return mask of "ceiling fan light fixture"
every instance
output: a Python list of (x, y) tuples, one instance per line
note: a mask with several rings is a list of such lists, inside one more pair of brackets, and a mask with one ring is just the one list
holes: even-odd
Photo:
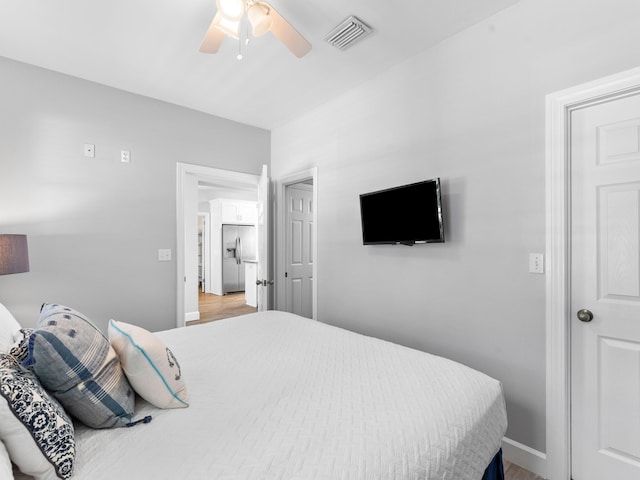
[[(251, 22), (254, 35), (259, 37), (268, 31), (297, 57), (301, 58), (311, 51), (312, 45), (284, 18), (267, 1), (243, 0), (215, 0), (218, 9), (206, 33), (199, 50), (203, 53), (217, 53), (223, 41), (227, 35), (240, 41), (240, 28), (241, 24), (248, 29)], [(243, 38), (249, 40), (243, 29)], [(245, 12), (248, 18), (246, 22), (244, 16)]]
[(218, 12), (214, 18), (213, 23), (217, 29), (221, 31), (232, 38), (239, 39), (239, 27), (240, 21), (238, 20), (235, 21), (229, 20)]
[(231, 21), (240, 21), (245, 12), (245, 0), (216, 0), (216, 4), (218, 9), (218, 13), (228, 20)]
[(257, 37), (263, 35), (269, 31), (272, 25), (272, 17), (269, 16), (269, 8), (263, 4), (259, 3), (255, 3), (248, 9), (247, 16), (253, 28), (253, 35)]

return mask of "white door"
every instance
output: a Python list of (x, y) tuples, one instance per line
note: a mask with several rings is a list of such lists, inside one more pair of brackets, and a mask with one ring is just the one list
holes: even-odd
[(625, 98), (614, 99), (573, 111), (571, 118), (571, 313), (571, 360), (572, 476), (573, 480), (640, 479), (640, 94)]
[(308, 318), (312, 318), (313, 266), (313, 253), (312, 249), (313, 229), (313, 186), (301, 183), (290, 185), (286, 189), (286, 239), (285, 288), (286, 310)]
[(269, 227), (270, 217), (269, 213), (270, 201), (270, 183), (267, 164), (263, 166), (258, 185), (258, 204), (257, 202), (258, 214), (257, 230), (258, 244), (257, 283), (258, 288), (257, 295), (258, 311), (264, 311), (269, 309), (269, 305), (270, 291), (273, 281), (270, 276), (269, 259)]

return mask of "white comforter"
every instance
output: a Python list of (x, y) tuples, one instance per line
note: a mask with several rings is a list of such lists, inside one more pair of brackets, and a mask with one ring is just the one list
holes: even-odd
[(178, 357), (188, 389), (191, 405), (188, 409), (159, 410), (142, 401), (137, 404), (136, 419), (151, 414), (154, 421), (131, 428), (98, 431), (78, 426), (75, 480), (123, 479), (231, 479), (280, 480), (305, 479), (435, 479), (480, 480), (487, 465), (499, 448), (506, 428), (506, 415), (500, 382), (455, 362), (281, 312), (265, 312), (157, 334)]

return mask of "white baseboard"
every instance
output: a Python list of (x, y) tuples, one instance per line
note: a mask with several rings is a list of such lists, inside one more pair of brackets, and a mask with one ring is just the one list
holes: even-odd
[(185, 322), (191, 321), (198, 320), (200, 319), (200, 315), (199, 311), (194, 311), (196, 312), (189, 312), (185, 313)]
[(504, 437), (502, 441), (503, 458), (508, 461), (524, 468), (544, 478), (548, 478), (547, 467), (546, 454), (538, 451), (511, 439)]

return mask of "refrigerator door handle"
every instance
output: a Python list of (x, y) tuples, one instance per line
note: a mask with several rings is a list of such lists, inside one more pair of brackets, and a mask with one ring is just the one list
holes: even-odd
[(235, 242), (235, 256), (234, 254), (236, 264), (239, 264), (238, 260), (239, 254), (239, 237), (236, 237)]
[(241, 238), (242, 237), (238, 236), (237, 241), (238, 242), (237, 245), (238, 250), (237, 261), (238, 265), (241, 265), (243, 261), (242, 254), (242, 245)]

